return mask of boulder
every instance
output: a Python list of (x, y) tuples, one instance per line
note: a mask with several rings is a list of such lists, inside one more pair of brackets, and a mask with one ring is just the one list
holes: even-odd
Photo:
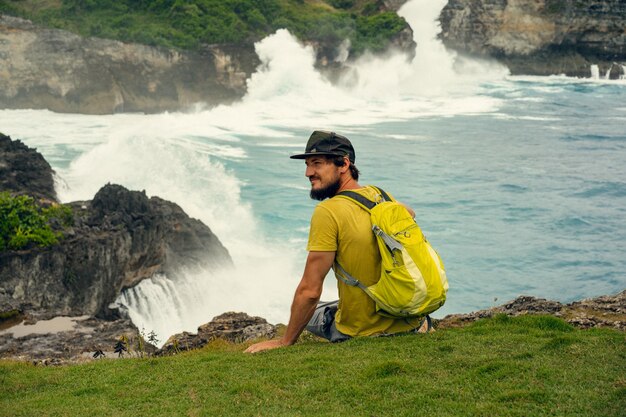
[(231, 342), (238, 343), (261, 338), (273, 338), (276, 334), (276, 327), (270, 324), (264, 319), (260, 317), (253, 317), (241, 312), (227, 312), (212, 319), (212, 321), (200, 326), (196, 334), (185, 332), (174, 335), (169, 338), (162, 348), (155, 353), (159, 355), (173, 354), (181, 351), (201, 348), (211, 341), (217, 339), (222, 339)]

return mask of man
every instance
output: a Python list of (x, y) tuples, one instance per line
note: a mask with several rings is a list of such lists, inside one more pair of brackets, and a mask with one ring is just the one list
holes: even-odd
[[(293, 155), (291, 159), (304, 159), (306, 164), (305, 174), (311, 184), (310, 198), (322, 201), (315, 209), (312, 216), (307, 250), (309, 251), (303, 275), (295, 293), (291, 308), (291, 316), (283, 338), (253, 344), (245, 351), (252, 353), (294, 344), (305, 327), (312, 332), (333, 342), (343, 341), (352, 337), (391, 334), (416, 330), (423, 321), (390, 318), (377, 314), (373, 300), (358, 287), (349, 286), (338, 279), (339, 302), (319, 303), (325, 277), (335, 262), (367, 286), (376, 283), (380, 276), (380, 256), (375, 238), (372, 232), (369, 213), (350, 200), (335, 196), (346, 189), (356, 192), (373, 201), (380, 201), (381, 197), (373, 187), (363, 187), (358, 184), (359, 172), (355, 165), (355, 152), (350, 140), (333, 132), (314, 131), (310, 137), (303, 154)], [(414, 212), (407, 207), (413, 217)]]

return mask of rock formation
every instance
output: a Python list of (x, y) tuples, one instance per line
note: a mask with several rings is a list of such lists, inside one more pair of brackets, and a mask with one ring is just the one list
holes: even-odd
[(512, 74), (543, 75), (564, 74), (577, 77), (591, 77), (590, 65), (598, 65), (601, 76), (609, 74), (610, 78), (618, 78), (625, 75), (626, 55), (626, 4), (621, 0), (592, 0), (588, 1), (568, 0), (449, 0), (440, 15), (442, 30), (441, 38), (447, 47), (463, 53), (494, 58), (508, 66)]
[[(64, 230), (64, 237), (59, 243), (45, 248), (30, 246), (20, 250), (7, 250), (0, 253), (0, 326), (9, 318), (24, 318), (32, 322), (59, 316), (91, 316), (90, 331), (55, 335), (50, 343), (39, 340), (42, 336), (30, 336), (19, 343), (9, 336), (0, 336), (0, 355), (18, 352), (32, 341), (33, 347), (55, 343), (61, 356), (97, 342), (110, 341), (124, 332), (132, 338), (137, 338), (137, 330), (123, 313), (109, 306), (122, 291), (157, 273), (164, 273), (173, 279), (184, 268), (188, 271), (198, 267), (207, 270), (233, 266), (229, 254), (209, 228), (199, 221), (188, 217), (178, 205), (156, 197), (148, 198), (144, 192), (130, 191), (121, 186), (108, 184), (101, 188), (91, 201), (69, 203), (73, 213), (73, 224)], [(55, 198), (50, 167), (36, 151), (4, 135), (0, 135), (0, 191), (8, 191), (12, 194), (27, 194), (43, 198), (41, 204), (53, 204)], [(64, 338), (76, 339), (72, 344)], [(73, 348), (62, 348), (64, 343)]]
[[(122, 335), (132, 344), (140, 340), (139, 332), (124, 313), (109, 307), (122, 291), (157, 273), (164, 273), (173, 278), (184, 268), (190, 270), (197, 268), (212, 270), (233, 265), (228, 253), (209, 228), (197, 220), (188, 217), (178, 205), (156, 197), (148, 198), (144, 192), (130, 191), (121, 186), (108, 184), (101, 188), (91, 201), (70, 203), (74, 217), (72, 226), (64, 231), (64, 238), (57, 244), (47, 248), (32, 246), (21, 250), (0, 252), (0, 326), (15, 325), (24, 319), (30, 323), (59, 316), (83, 316), (77, 329), (43, 334), (31, 334), (15, 339), (10, 333), (0, 335), (0, 357), (62, 360), (75, 360), (98, 350), (111, 350)], [(43, 205), (56, 202), (51, 168), (41, 155), (20, 142), (0, 133), (0, 191), (7, 191), (14, 195), (24, 194), (37, 197)], [(151, 347), (145, 344), (145, 350), (150, 351)]]
[(246, 77), (259, 65), (253, 47), (208, 46), (199, 52), (186, 52), (96, 38), (84, 38), (63, 30), (41, 28), (24, 19), (0, 15), (0, 108), (15, 109), (24, 108), (47, 109), (60, 112), (102, 114), (118, 112), (157, 112), (186, 109), (199, 102), (211, 105), (232, 101), (244, 95)]
[(245, 313), (237, 312), (228, 312), (213, 318), (210, 322), (200, 326), (196, 334), (185, 332), (171, 336), (163, 346), (163, 347), (156, 352), (157, 355), (173, 354), (181, 351), (201, 348), (211, 341), (217, 339), (221, 339), (236, 343), (262, 338), (273, 338), (276, 334), (276, 327), (268, 323), (265, 319), (258, 317), (251, 317)]

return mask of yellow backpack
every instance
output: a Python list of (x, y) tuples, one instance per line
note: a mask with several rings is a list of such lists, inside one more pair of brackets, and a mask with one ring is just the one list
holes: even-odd
[(376, 203), (353, 191), (342, 191), (337, 195), (349, 199), (370, 213), (372, 228), (377, 240), (381, 257), (381, 276), (377, 283), (368, 287), (353, 277), (337, 263), (335, 263), (335, 275), (349, 286), (358, 286), (375, 301), (378, 314), (398, 318), (423, 317), (435, 311), (445, 303), (448, 283), (443, 263), (437, 253), (428, 242), (419, 227), (404, 206), (393, 199), (380, 188), (374, 187), (380, 194), (383, 201)]

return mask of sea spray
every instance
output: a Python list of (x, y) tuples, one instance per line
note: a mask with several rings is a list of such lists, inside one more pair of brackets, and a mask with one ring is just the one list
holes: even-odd
[(458, 57), (455, 52), (447, 50), (438, 38), (441, 29), (438, 20), (440, 12), (447, 2), (446, 0), (413, 0), (404, 4), (397, 13), (409, 23), (413, 31), (413, 39), (417, 45), (414, 56), (410, 58), (404, 52), (391, 51), (381, 56), (365, 55), (352, 64), (348, 64), (350, 70), (340, 79), (340, 84), (353, 95), (371, 98), (385, 97), (385, 102), (393, 97), (413, 95), (436, 97), (440, 100), (448, 100), (454, 97), (470, 94), (480, 86), (481, 82), (501, 79), (508, 75), (508, 68), (491, 61)]

